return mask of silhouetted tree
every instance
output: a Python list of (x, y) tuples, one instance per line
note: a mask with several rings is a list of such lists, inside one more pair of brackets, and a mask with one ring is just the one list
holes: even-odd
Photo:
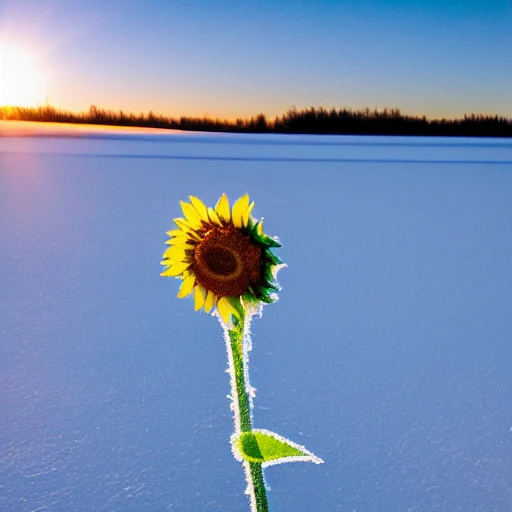
[(127, 114), (121, 110), (117, 112), (110, 111), (91, 105), (88, 111), (77, 114), (57, 109), (48, 104), (30, 108), (24, 107), (0, 107), (0, 119), (11, 120), (100, 124), (152, 127), (172, 129), (235, 132), (278, 133), (344, 134), (472, 136), (512, 137), (512, 119), (496, 115), (467, 114), (461, 119), (448, 120), (444, 118), (430, 121), (424, 116), (418, 117), (403, 115), (398, 108), (371, 109), (354, 110), (345, 108), (337, 110), (332, 107), (329, 111), (323, 107), (312, 107), (300, 110), (293, 106), (287, 112), (270, 122), (263, 113), (249, 119), (238, 119), (234, 122), (220, 119), (213, 119), (206, 115), (202, 118), (182, 117), (178, 119), (158, 115), (151, 111), (146, 114)]

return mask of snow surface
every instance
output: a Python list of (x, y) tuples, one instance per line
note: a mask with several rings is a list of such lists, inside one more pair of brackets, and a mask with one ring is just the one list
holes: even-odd
[(251, 383), (256, 387), (255, 426), (276, 432), (314, 451), (326, 464), (290, 464), (266, 469), (271, 510), (282, 512), (512, 511), (512, 370), (512, 144), (510, 140), (209, 134), (2, 122), (0, 134), (0, 511), (104, 512), (248, 510), (243, 471), (232, 456), (229, 440), (233, 430), (222, 332), (215, 318), (194, 312), (190, 300), (177, 300), (178, 282), (159, 277), (159, 262), (173, 217), (180, 216), (179, 201), (192, 193), (212, 205), (223, 191), (233, 200), (247, 191), (256, 202), (255, 217), (265, 216), (266, 231), (283, 241), (279, 254), (288, 265), (279, 275), (283, 289), (278, 303), (267, 308), (252, 324)]

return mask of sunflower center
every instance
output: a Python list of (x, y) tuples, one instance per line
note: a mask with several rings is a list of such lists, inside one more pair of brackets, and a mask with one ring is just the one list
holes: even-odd
[(240, 273), (242, 263), (239, 254), (235, 251), (229, 248), (213, 244), (206, 244), (202, 255), (204, 262), (212, 274), (216, 274), (220, 277), (223, 276), (230, 277)]
[(197, 280), (206, 290), (211, 291), (219, 297), (230, 296), (240, 296), (247, 292), (250, 286), (259, 282), (261, 269), (261, 249), (252, 244), (249, 236), (244, 235), (234, 226), (214, 227), (204, 235), (202, 240), (197, 246), (194, 253), (194, 272)]

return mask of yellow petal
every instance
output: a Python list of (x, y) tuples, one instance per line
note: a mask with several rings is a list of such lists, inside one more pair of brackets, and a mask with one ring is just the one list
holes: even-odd
[(188, 234), (191, 240), (193, 239), (196, 241), (200, 242), (202, 239), (202, 238), (196, 231), (192, 231), (188, 233)]
[(237, 306), (241, 306), (241, 302), (240, 297), (228, 297), (226, 299), (230, 308), (231, 312), (231, 314), (235, 316), (236, 318), (241, 319), (241, 318), (238, 308), (237, 310)]
[(255, 204), (254, 201), (253, 202), (249, 204), (249, 205), (243, 214), (243, 225), (248, 227), (250, 215), (253, 208)]
[(166, 250), (163, 255), (163, 259), (169, 259), (177, 261), (185, 261), (189, 259), (186, 253), (186, 245), (185, 247), (178, 245), (173, 245)]
[(173, 221), (180, 229), (183, 233), (188, 233), (194, 230), (188, 221), (188, 220), (181, 218), (177, 218), (173, 219)]
[(208, 313), (209, 313), (213, 307), (215, 303), (216, 296), (212, 291), (208, 291), (205, 302), (204, 308), (207, 314)]
[(184, 279), (182, 283), (178, 294), (178, 298), (183, 298), (190, 294), (194, 286), (195, 282), (195, 276), (194, 274), (190, 274)]
[(199, 285), (194, 288), (194, 307), (195, 311), (197, 311), (202, 308), (205, 302), (206, 291), (205, 291), (203, 287)]
[(160, 275), (165, 277), (168, 276), (173, 276), (173, 277), (177, 276), (181, 274), (189, 267), (191, 263), (189, 262), (176, 262), (170, 267), (162, 272)]
[(229, 200), (224, 192), (215, 207), (215, 210), (221, 220), (223, 220), (226, 222), (230, 222), (230, 211)]
[(170, 240), (171, 243), (174, 244), (178, 242), (183, 243), (188, 243), (192, 241), (193, 240), (191, 236), (189, 234), (181, 232), (183, 233), (181, 235), (172, 237)]
[(217, 310), (219, 314), (225, 323), (228, 324), (230, 323), (231, 315), (231, 309), (225, 297), (223, 297), (218, 300), (217, 305)]
[[(167, 231), (166, 234), (172, 239), (180, 238), (181, 239), (194, 239), (198, 241), (201, 241), (201, 237), (194, 231), (184, 231), (179, 229), (177, 230)], [(167, 244), (170, 241), (166, 241)]]
[(243, 224), (243, 216), (247, 209), (249, 204), (249, 197), (247, 193), (245, 195), (238, 199), (234, 204), (232, 208), (232, 221), (234, 226), (238, 228), (242, 228)]
[(189, 243), (185, 243), (185, 241), (181, 239), (174, 239), (170, 241), (168, 245), (171, 245), (171, 247), (177, 247), (182, 249), (183, 250), (194, 250), (196, 246)]
[(206, 207), (202, 201), (196, 197), (194, 196), (189, 196), (190, 199), (192, 204), (198, 213), (201, 219), (207, 222), (208, 220), (208, 212)]
[(208, 208), (208, 215), (211, 221), (212, 222), (217, 225), (222, 227), (222, 223), (217, 214), (212, 208)]
[(257, 226), (257, 231), (258, 235), (263, 235), (263, 218), (261, 218)]
[(178, 229), (174, 229), (176, 230), (167, 231), (166, 234), (170, 237), (172, 238), (173, 237), (185, 235), (185, 234), (182, 230)]
[(181, 206), (186, 219), (189, 223), (194, 229), (201, 229), (202, 225), (200, 216), (196, 209), (190, 204), (182, 201), (180, 201)]

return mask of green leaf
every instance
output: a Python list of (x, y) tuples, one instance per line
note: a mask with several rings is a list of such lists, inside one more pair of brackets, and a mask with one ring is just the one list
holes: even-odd
[(251, 462), (260, 463), (266, 465), (278, 464), (283, 462), (300, 461), (310, 461), (316, 463), (324, 462), (304, 448), (275, 433), (265, 430), (254, 430), (250, 432), (243, 432), (233, 438), (233, 443), (234, 447), (241, 458)]

